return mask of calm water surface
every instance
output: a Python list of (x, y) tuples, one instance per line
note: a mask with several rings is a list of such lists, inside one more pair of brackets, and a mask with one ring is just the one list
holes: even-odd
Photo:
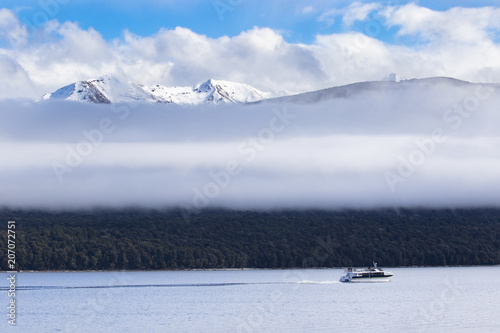
[(17, 273), (17, 327), (7, 325), (8, 286), (6, 273), (1, 273), (0, 296), (4, 311), (0, 332), (335, 332), (350, 329), (369, 329), (373, 332), (389, 331), (432, 332), (500, 332), (500, 267), (470, 267), (466, 268), (421, 268), (387, 269), (395, 274), (392, 282), (345, 284), (337, 282), (343, 271), (338, 269), (308, 270), (195, 271), (171, 272), (139, 272)]

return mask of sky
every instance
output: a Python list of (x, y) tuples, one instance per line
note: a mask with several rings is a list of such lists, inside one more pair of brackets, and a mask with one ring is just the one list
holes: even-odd
[[(386, 206), (467, 206), (498, 205), (500, 181), (498, 86), (485, 84), (500, 82), (500, 8), (492, 1), (313, 1), (171, 1), (147, 0), (142, 2), (61, 0), (19, 1), (3, 1), (0, 11), (0, 152), (0, 206), (50, 208), (121, 207), (125, 206), (180, 207), (191, 215), (206, 207), (255, 208), (361, 208)], [(473, 86), (450, 80), (430, 81), (356, 93), (352, 97), (334, 99), (312, 105), (272, 103), (242, 105), (186, 107), (130, 104), (100, 105), (56, 101), (36, 102), (42, 95), (74, 82), (108, 75), (136, 83), (191, 86), (211, 78), (245, 83), (263, 91), (294, 93), (321, 89), (356, 82), (381, 80), (391, 72), (407, 78), (448, 77), (479, 83)]]
[[(172, 29), (179, 26), (188, 28), (194, 32), (216, 38), (227, 35), (233, 37), (256, 26), (267, 27), (284, 32), (287, 42), (311, 43), (317, 34), (339, 33), (351, 29), (341, 24), (342, 10), (350, 5), (352, 1), (339, 0), (329, 1), (285, 1), (281, 0), (269, 1), (223, 0), (218, 1), (208, 0), (172, 1), (168, 0), (122, 1), (110, 0), (106, 1), (88, 0), (48, 0), (44, 1), (16, 0), (3, 0), (3, 6), (16, 12), (21, 21), (35, 23), (38, 18), (37, 13), (41, 10), (47, 13), (50, 19), (56, 19), (62, 22), (78, 22), (82, 29), (94, 28), (107, 40), (120, 37), (125, 29), (140, 36), (148, 36), (158, 32), (161, 28)], [(497, 5), (498, 1), (475, 1), (471, 0), (453, 1), (446, 0), (436, 1), (416, 1), (420, 6), (439, 11), (446, 10), (452, 7), (465, 7), (474, 8)], [(362, 1), (360, 3), (388, 6), (409, 4), (409, 0), (401, 1), (393, 0), (380, 2)], [(353, 30), (362, 31), (358, 26)], [(388, 37), (383, 34), (380, 39)], [(321, 19), (326, 13), (330, 14)]]
[(332, 0), (314, 1), (252, 1), (238, 0), (194, 1), (166, 1), (154, 0), (138, 1), (52, 0), (28, 1), (3, 0), (0, 12), (0, 99), (21, 97), (33, 99), (73, 82), (108, 75), (139, 83), (188, 86), (203, 82), (210, 78), (246, 83), (264, 91), (302, 92), (360, 81), (379, 80), (394, 72), (408, 78), (447, 76), (476, 82), (488, 72), (499, 82), (499, 48), (500, 10), (496, 1), (355, 1)]

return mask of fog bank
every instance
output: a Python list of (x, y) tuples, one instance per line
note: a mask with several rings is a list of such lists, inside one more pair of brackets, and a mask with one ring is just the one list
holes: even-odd
[(28, 103), (21, 101), (0, 101), (0, 149), (3, 157), (0, 162), (0, 205), (15, 207), (70, 208), (140, 206), (160, 208), (178, 206), (194, 210), (207, 207), (250, 208), (322, 208), (398, 206), (458, 206), (497, 205), (500, 194), (500, 136), (496, 125), (500, 123), (499, 96), (494, 88), (478, 90), (476, 86), (460, 87), (442, 86), (429, 89), (361, 93), (354, 98), (341, 98), (314, 104), (267, 103), (213, 107), (204, 106), (188, 108), (165, 105), (96, 105), (61, 102)]

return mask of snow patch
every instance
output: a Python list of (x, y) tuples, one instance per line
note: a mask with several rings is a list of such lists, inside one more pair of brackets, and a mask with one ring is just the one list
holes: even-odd
[(407, 80), (408, 79), (395, 73), (389, 73), (383, 80), (383, 81), (398, 82)]

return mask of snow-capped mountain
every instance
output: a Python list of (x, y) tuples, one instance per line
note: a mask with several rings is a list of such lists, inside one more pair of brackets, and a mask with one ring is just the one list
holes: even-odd
[[(442, 87), (448, 86), (453, 88), (478, 86), (478, 84), (445, 77), (437, 77), (421, 79), (406, 79), (396, 74), (389, 74), (383, 81), (375, 81), (361, 82), (293, 95), (286, 95), (262, 92), (248, 85), (244, 84), (212, 79), (200, 84), (188, 87), (168, 87), (160, 85), (149, 86), (135, 83), (124, 83), (112, 77), (106, 76), (93, 80), (76, 82), (51, 93), (44, 95), (41, 100), (64, 100), (93, 103), (162, 103), (182, 105), (241, 103), (279, 102), (305, 104), (313, 103), (340, 98), (349, 98), (367, 92), (390, 91), (404, 91), (410, 89), (438, 90)], [(485, 84), (496, 89), (499, 84)]]
[(104, 76), (93, 80), (76, 82), (59, 89), (52, 93), (45, 94), (41, 100), (65, 100), (83, 102), (107, 104), (112, 103), (128, 103), (132, 102), (141, 103), (170, 103), (182, 105), (196, 105), (206, 103), (210, 104), (231, 103), (245, 103), (254, 102), (273, 97), (273, 94), (260, 91), (246, 84), (236, 83), (227, 81), (210, 79), (203, 83), (197, 85), (186, 87), (168, 87), (160, 85), (144, 85), (131, 82), (127, 83), (121, 82), (115, 78), (108, 76)]

